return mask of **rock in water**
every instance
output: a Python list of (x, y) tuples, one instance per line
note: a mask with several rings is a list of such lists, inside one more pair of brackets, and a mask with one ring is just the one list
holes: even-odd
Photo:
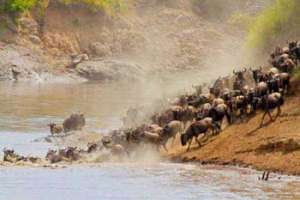
[(70, 117), (65, 120), (64, 120), (63, 124), (63, 128), (65, 133), (68, 132), (76, 130), (81, 130), (85, 125), (85, 119), (84, 114), (72, 114)]

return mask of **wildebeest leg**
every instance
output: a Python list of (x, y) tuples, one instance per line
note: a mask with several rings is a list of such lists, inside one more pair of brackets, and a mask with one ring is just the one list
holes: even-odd
[(163, 143), (162, 145), (165, 151), (168, 152), (168, 150), (166, 146), (166, 143)]
[(173, 147), (176, 137), (177, 134), (176, 133), (173, 137), (172, 135), (172, 142), (171, 144)]
[(201, 143), (198, 138), (199, 137), (195, 137), (196, 142), (198, 143), (199, 147), (201, 147)]
[(275, 119), (279, 116), (280, 116), (281, 112), (281, 107), (279, 105), (277, 108), (277, 113)]
[(272, 122), (275, 121), (272, 116), (270, 111), (267, 112), (269, 117)]
[(268, 181), (270, 172), (269, 171), (266, 173), (265, 180), (266, 181)]
[(190, 140), (188, 144), (188, 147), (186, 151), (188, 152), (190, 149), (191, 143), (192, 145), (193, 138), (191, 139)]
[(264, 171), (262, 176), (262, 180), (266, 180), (265, 179), (266, 172)]
[(262, 127), (264, 122), (265, 117), (268, 112), (267, 110), (263, 115), (260, 125), (260, 127)]

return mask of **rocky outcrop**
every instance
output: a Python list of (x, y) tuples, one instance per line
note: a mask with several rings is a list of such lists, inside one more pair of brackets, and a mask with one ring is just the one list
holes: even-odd
[(12, 44), (8, 45), (3, 44), (2, 47), (0, 43), (0, 81), (4, 81), (39, 82), (37, 83), (44, 82), (81, 82), (87, 80), (71, 73), (61, 73), (53, 69), (52, 63), (49, 63), (49, 59), (48, 61), (41, 52), (32, 50), (27, 48)]
[(37, 80), (41, 79), (40, 74), (44, 72), (48, 73), (46, 70), (48, 67), (41, 59), (38, 55), (35, 55), (30, 51), (21, 47), (13, 45), (6, 45), (0, 52), (0, 80)]
[(94, 60), (83, 62), (77, 65), (76, 70), (79, 75), (89, 80), (95, 81), (114, 80), (137, 80), (142, 76), (143, 72), (142, 67), (136, 64), (125, 62), (113, 60), (105, 60), (97, 59), (99, 60)]

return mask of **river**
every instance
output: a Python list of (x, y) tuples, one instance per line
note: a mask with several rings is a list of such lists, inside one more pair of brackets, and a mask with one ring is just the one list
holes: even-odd
[[(98, 199), (243, 199), (300, 199), (300, 178), (271, 174), (271, 179), (267, 182), (257, 180), (261, 173), (253, 170), (230, 167), (204, 166), (193, 164), (178, 164), (160, 161), (144, 162), (148, 159), (143, 159), (143, 161), (123, 163), (103, 163), (91, 165), (75, 165), (57, 169), (22, 167), (0, 167), (0, 200), (14, 200), (69, 199), (76, 200), (87, 199), (91, 200)], [(169, 97), (189, 90), (192, 84), (207, 81), (216, 74), (210, 74), (188, 73), (169, 76), (159, 77), (154, 75), (146, 80), (138, 82), (129, 82), (123, 81), (112, 83), (60, 84), (36, 84), (14, 83), (0, 83), (0, 148), (13, 148), (19, 153), (43, 156), (51, 145), (38, 139), (49, 135), (48, 123), (53, 121), (57, 122), (61, 121), (71, 113), (78, 111), (84, 112), (87, 119), (87, 129), (100, 132), (120, 128), (122, 124), (122, 118), (128, 108), (138, 106), (149, 106), (158, 99), (162, 97)]]

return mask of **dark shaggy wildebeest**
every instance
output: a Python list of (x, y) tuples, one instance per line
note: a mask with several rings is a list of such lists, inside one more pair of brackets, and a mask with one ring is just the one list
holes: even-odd
[(157, 124), (162, 127), (163, 126), (170, 122), (170, 121), (174, 120), (174, 110), (170, 109), (168, 109), (159, 113), (154, 114), (151, 118), (153, 123)]
[(258, 68), (260, 69), (251, 69), (253, 78), (255, 83), (256, 84), (257, 84), (262, 81), (264, 80), (262, 80), (264, 75), (262, 71), (262, 67)]
[[(260, 125), (261, 128), (263, 125), (264, 120), (267, 113), (271, 121), (275, 121), (277, 117), (281, 114), (281, 106), (283, 105), (284, 101), (282, 94), (278, 93), (271, 93), (273, 94), (265, 95), (261, 100), (260, 107), (264, 112)], [(277, 108), (277, 113), (275, 118), (274, 120), (271, 114), (271, 111), (276, 108)]]
[(80, 113), (78, 114), (73, 114), (68, 118), (64, 120), (63, 125), (64, 132), (66, 133), (70, 131), (77, 130), (81, 130), (85, 125), (85, 119), (84, 114)]
[(280, 81), (278, 76), (269, 76), (267, 82), (269, 93), (270, 94), (275, 92), (279, 92), (279, 81)]
[(291, 56), (296, 60), (294, 61), (298, 61), (299, 63), (300, 59), (300, 45), (298, 41), (291, 41), (293, 42), (289, 42), (289, 52)]
[(19, 155), (14, 152), (14, 150), (6, 149), (4, 149), (3, 152), (4, 154), (3, 161), (8, 162), (14, 163), (20, 161), (25, 160), (25, 157)]
[(226, 116), (227, 120), (227, 121), (230, 125), (231, 121), (231, 117), (229, 112), (228, 109), (227, 105), (223, 103), (224, 104), (220, 104), (215, 107), (213, 107), (209, 110), (209, 114), (208, 115), (213, 121), (217, 126), (218, 130), (216, 131), (220, 131), (224, 117)]
[(51, 163), (57, 163), (62, 161), (63, 160), (62, 156), (58, 155), (57, 152), (58, 151), (53, 150), (49, 150), (47, 153), (45, 158)]
[(215, 129), (215, 125), (212, 118), (205, 118), (202, 120), (193, 122), (181, 136), (180, 138), (182, 146), (185, 146), (188, 142), (188, 146), (187, 151), (189, 151), (194, 137), (195, 139), (199, 145), (200, 146), (202, 145), (198, 139), (198, 136), (202, 134), (205, 135), (209, 129), (213, 130)]
[(233, 70), (233, 72), (235, 76), (234, 82), (233, 85), (233, 89), (236, 90), (241, 90), (241, 89), (245, 84), (246, 80), (245, 78), (245, 74), (247, 71), (247, 69), (245, 68), (242, 70), (237, 71)]
[(209, 102), (209, 98), (205, 95), (202, 94), (200, 95), (193, 100), (189, 101), (188, 100), (188, 105), (189, 105), (193, 106), (197, 108), (204, 104)]

